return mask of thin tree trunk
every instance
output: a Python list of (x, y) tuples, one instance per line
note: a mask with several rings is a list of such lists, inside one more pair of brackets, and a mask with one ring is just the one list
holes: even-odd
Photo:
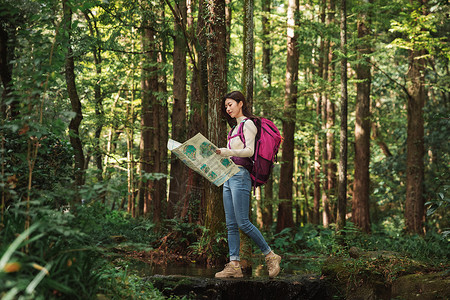
[[(262, 71), (263, 75), (262, 84), (263, 89), (261, 99), (263, 110), (263, 114), (267, 115), (269, 111), (271, 94), (270, 88), (272, 83), (271, 66), (271, 52), (270, 33), (271, 29), (269, 16), (271, 12), (271, 0), (262, 0), (262, 7), (263, 12), (262, 21), (262, 26), (263, 30), (261, 40), (262, 38)], [(264, 197), (261, 197), (260, 204), (262, 216), (262, 228), (269, 229), (273, 222), (273, 208), (272, 204), (273, 198), (273, 177), (272, 174), (264, 187)]]
[(338, 185), (338, 198), (336, 226), (336, 230), (343, 230), (346, 224), (347, 186), (347, 162), (348, 142), (347, 127), (348, 129), (347, 120), (348, 107), (347, 78), (347, 35), (347, 25), (346, 18), (347, 20), (346, 7), (346, 0), (341, 0), (340, 7), (341, 16), (340, 23), (340, 49), (342, 54), (341, 63), (341, 111), (340, 116), (341, 120), (340, 133), (340, 151)]
[[(324, 227), (328, 227), (329, 223), (329, 216), (330, 212), (327, 185), (328, 187), (328, 161), (329, 161), (327, 148), (329, 148), (327, 136), (328, 134), (327, 110), (330, 102), (328, 88), (322, 93), (322, 108), (321, 112), (322, 128), (323, 133), (322, 135), (322, 162), (321, 164), (322, 168), (321, 170), (323, 175), (321, 196), (322, 206), (322, 223)], [(323, 57), (323, 67), (322, 78), (323, 82), (327, 82), (328, 80), (329, 67), (330, 37), (328, 36), (323, 36), (324, 44), (323, 51), (320, 53)], [(322, 3), (323, 8), (322, 13), (322, 18), (326, 19), (321, 21), (325, 22), (326, 27), (329, 27), (329, 20), (326, 16), (328, 0), (324, 0)]]
[(299, 0), (289, 0), (288, 8), (287, 49), (287, 58), (285, 96), (284, 110), (286, 118), (283, 122), (282, 162), (280, 175), (279, 196), (280, 201), (277, 220), (277, 232), (289, 227), (293, 227), (292, 194), (292, 183), (294, 156), (294, 139), (296, 114), (297, 94), (297, 86), (299, 62), (299, 57), (297, 35), (295, 32), (295, 27), (298, 26), (298, 20)]
[[(326, 105), (326, 136), (327, 168), (326, 167), (327, 175), (327, 187), (326, 185), (327, 193), (327, 218), (329, 223), (335, 222), (334, 221), (332, 200), (335, 199), (336, 193), (335, 189), (336, 185), (336, 178), (337, 166), (335, 162), (336, 157), (335, 148), (335, 136), (334, 132), (335, 120), (335, 105), (332, 99), (332, 95), (329, 95)], [(330, 38), (328, 48), (328, 83), (331, 87), (335, 79), (335, 75), (334, 50), (335, 44)], [(333, 26), (335, 22), (335, 0), (329, 0), (328, 5), (327, 22), (328, 26)]]
[[(322, 118), (322, 107), (326, 104), (322, 102), (322, 98), (323, 90), (321, 92), (315, 95), (316, 105), (316, 112), (317, 128), (314, 136), (315, 140), (314, 145), (314, 192), (313, 215), (312, 224), (320, 224), (320, 213), (321, 191), (321, 183), (320, 174), (323, 167), (321, 160), (321, 138), (320, 129), (322, 122), (326, 122)], [(322, 33), (320, 40), (319, 52), (318, 67), (318, 72), (317, 77), (322, 78), (325, 71), (325, 42), (326, 38)], [(320, 22), (325, 25), (326, 17), (325, 10), (326, 12), (326, 0), (322, 0), (321, 5)]]
[[(76, 88), (75, 75), (75, 68), (72, 48), (70, 43), (72, 20), (72, 11), (66, 0), (63, 0), (63, 7), (65, 23), (65, 28), (68, 37), (67, 44), (67, 51), (65, 61), (65, 74), (68, 93), (72, 108), (72, 110), (75, 114), (69, 125), (69, 132), (70, 142), (74, 150), (75, 164), (75, 183), (78, 188), (84, 184), (84, 171), (85, 161), (82, 143), (79, 133), (79, 128), (83, 118), (81, 104)], [(75, 199), (76, 202), (81, 202), (81, 199), (78, 195)]]
[[(154, 172), (168, 175), (168, 152), (167, 147), (169, 127), (168, 104), (166, 95), (168, 94), (167, 87), (167, 77), (163, 67), (167, 64), (166, 54), (166, 43), (161, 41), (161, 49), (158, 53), (158, 95), (163, 95), (156, 98), (156, 106), (158, 107), (158, 111), (154, 113), (154, 117), (155, 127), (158, 131), (158, 142), (156, 150), (157, 162), (157, 168), (155, 168)], [(156, 182), (156, 188), (154, 198), (153, 218), (156, 224), (157, 223), (161, 222), (164, 217), (163, 212), (166, 210), (164, 206), (167, 202), (167, 181), (164, 177)], [(164, 1), (161, 1), (160, 14), (163, 21), (165, 17), (164, 10)]]

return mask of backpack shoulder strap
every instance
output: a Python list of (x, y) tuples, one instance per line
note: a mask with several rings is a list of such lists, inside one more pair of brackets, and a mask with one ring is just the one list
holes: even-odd
[(245, 118), (241, 123), (237, 125), (238, 127), (237, 133), (234, 135), (232, 135), (233, 129), (234, 131), (235, 126), (231, 129), (228, 135), (228, 145), (230, 145), (230, 140), (235, 137), (238, 136), (239, 136), (241, 140), (244, 145), (244, 149), (246, 147), (245, 136), (244, 138), (243, 128), (246, 120), (250, 119), (249, 118)]

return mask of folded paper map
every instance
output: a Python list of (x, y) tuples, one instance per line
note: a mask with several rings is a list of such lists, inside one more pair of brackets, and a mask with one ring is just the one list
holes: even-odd
[(197, 172), (213, 183), (217, 186), (221, 185), (231, 177), (237, 173), (239, 169), (230, 158), (223, 157), (215, 153), (218, 148), (200, 133), (183, 143), (182, 143), (169, 139), (167, 146), (169, 150), (170, 150), (190, 168)]

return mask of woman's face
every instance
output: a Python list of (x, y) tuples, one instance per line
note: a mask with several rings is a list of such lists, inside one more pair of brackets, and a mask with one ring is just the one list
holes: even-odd
[(243, 102), (242, 101), (238, 102), (236, 100), (229, 98), (228, 97), (225, 101), (225, 107), (226, 111), (230, 116), (232, 118), (238, 118), (242, 116), (243, 116), (242, 108), (243, 104)]

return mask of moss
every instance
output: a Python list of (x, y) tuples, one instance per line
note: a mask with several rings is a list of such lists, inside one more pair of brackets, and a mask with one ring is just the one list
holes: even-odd
[(423, 300), (434, 299), (450, 299), (450, 278), (448, 274), (444, 276), (444, 272), (439, 273), (421, 274), (412, 274), (400, 277), (393, 283), (392, 290), (392, 297), (400, 299), (419, 299)]

